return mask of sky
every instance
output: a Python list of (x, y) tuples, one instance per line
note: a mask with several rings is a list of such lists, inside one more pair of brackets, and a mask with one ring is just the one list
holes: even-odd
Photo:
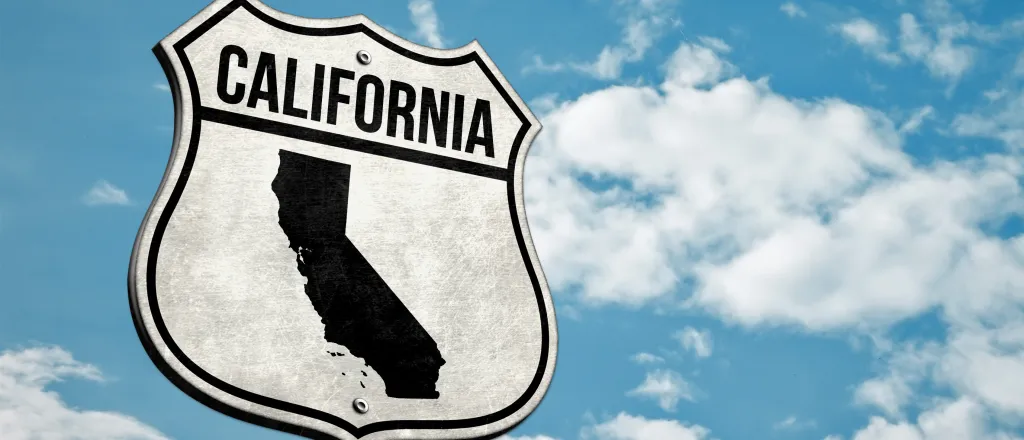
[[(860, 2), (644, 0), (378, 2), (333, 0), (272, 1), (266, 4), (297, 16), (334, 17), (361, 14), (417, 43), (450, 49), (477, 39), (544, 125), (527, 158), (524, 186), (530, 229), (556, 303), (560, 341), (555, 377), (542, 405), (504, 440), (703, 440), (792, 439), (823, 440), (1007, 440), (1024, 438), (1024, 61), (1024, 3), (1010, 0), (876, 0)], [(0, 306), (0, 431), (4, 439), (285, 439), (294, 437), (228, 418), (188, 398), (161, 375), (146, 356), (132, 324), (125, 283), (132, 243), (166, 166), (173, 135), (173, 100), (151, 47), (205, 6), (204, 0), (166, 2), (40, 0), (0, 4)]]

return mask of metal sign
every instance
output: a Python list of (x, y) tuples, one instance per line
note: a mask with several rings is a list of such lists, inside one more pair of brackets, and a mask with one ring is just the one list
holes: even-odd
[(257, 424), (310, 437), (385, 439), (461, 439), (494, 437), (518, 424), (537, 407), (548, 387), (555, 363), (556, 327), (550, 295), (527, 228), (522, 191), (524, 160), (540, 125), (476, 42), (455, 50), (430, 49), (403, 40), (362, 16), (325, 20), (290, 16), (252, 0), (217, 0), (153, 48), (169, 77), (177, 109), (174, 145), (164, 178), (138, 234), (128, 277), (131, 303), (137, 331), (152, 360), (170, 380), (192, 397), (221, 412)]

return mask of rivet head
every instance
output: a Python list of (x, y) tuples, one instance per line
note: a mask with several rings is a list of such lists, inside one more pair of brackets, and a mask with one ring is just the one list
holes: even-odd
[(359, 50), (356, 55), (357, 61), (361, 64), (366, 65), (370, 64), (371, 60), (371, 56), (367, 51), (363, 50)]
[(358, 398), (353, 401), (353, 407), (358, 413), (363, 414), (367, 413), (369, 409), (369, 405), (363, 398)]

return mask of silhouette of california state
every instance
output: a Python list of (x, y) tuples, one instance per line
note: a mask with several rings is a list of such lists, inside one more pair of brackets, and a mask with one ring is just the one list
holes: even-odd
[(324, 337), (326, 341), (347, 347), (351, 354), (361, 358), (380, 375), (389, 397), (415, 399), (437, 399), (440, 393), (435, 388), (441, 366), (445, 364), (435, 342), (345, 234), (351, 166), (282, 150), (278, 172), (271, 186), (279, 202), (279, 224), (289, 240), (289, 247), (296, 252), (297, 269), (307, 280), (304, 291), (324, 324)]

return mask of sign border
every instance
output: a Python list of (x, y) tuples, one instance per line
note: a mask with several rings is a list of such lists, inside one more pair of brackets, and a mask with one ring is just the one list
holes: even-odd
[[(405, 430), (476, 430), (499, 424), (524, 411), (508, 426), (487, 436), (497, 436), (522, 422), (539, 404), (551, 383), (557, 350), (557, 333), (553, 306), (522, 210), (523, 161), (540, 124), (521, 100), (510, 96), (509, 87), (495, 75), (496, 69), (476, 40), (460, 48), (443, 50), (419, 46), (389, 32), (361, 15), (332, 19), (315, 19), (292, 16), (273, 9), (257, 0), (216, 0), (181, 27), (186, 27), (210, 10), (226, 3), (195, 26), (183, 37), (172, 36), (158, 43), (153, 49), (171, 86), (175, 110), (175, 130), (172, 150), (164, 177), (140, 228), (132, 254), (128, 280), (128, 289), (133, 322), (144, 349), (157, 368), (175, 385), (192, 398), (217, 411), (250, 423), (310, 438), (337, 438), (328, 433), (247, 411), (218, 399), (184, 377), (172, 367), (163, 353), (167, 352), (178, 364), (207, 385), (245, 402), (330, 424), (357, 438), (384, 431)], [(362, 33), (396, 53), (418, 62), (435, 66), (456, 66), (473, 63), (479, 67), (522, 123), (510, 151), (507, 168), (501, 180), (506, 180), (512, 224), (523, 261), (536, 296), (541, 325), (541, 351), (537, 370), (525, 393), (509, 406), (489, 415), (467, 419), (445, 420), (392, 420), (375, 422), (359, 427), (337, 415), (264, 396), (233, 386), (207, 372), (186, 356), (170, 335), (160, 312), (156, 287), (156, 270), (162, 237), (177, 204), (186, 186), (198, 149), (202, 122), (216, 123), (203, 115), (197, 80), (185, 51), (187, 47), (229, 15), (241, 8), (268, 25), (284, 31), (307, 36), (335, 36)], [(341, 26), (310, 27), (287, 22), (272, 16), (265, 9), (276, 15), (326, 24), (333, 21), (355, 21)], [(187, 82), (190, 103), (186, 104), (172, 56), (177, 58)], [(187, 151), (182, 152), (182, 126), (186, 120), (191, 120)], [(144, 290), (152, 320), (148, 322), (139, 300), (139, 290)], [(430, 56), (402, 45), (421, 48), (420, 52), (450, 53), (450, 57)], [(184, 159), (177, 178), (173, 178), (175, 161)], [(145, 289), (141, 285), (139, 263), (145, 266)], [(166, 189), (171, 189), (169, 196), (163, 197)], [(156, 225), (149, 234), (151, 221)], [(139, 262), (144, 253), (147, 257), (144, 262)], [(167, 188), (173, 179), (173, 188)], [(173, 44), (165, 43), (175, 38)]]

